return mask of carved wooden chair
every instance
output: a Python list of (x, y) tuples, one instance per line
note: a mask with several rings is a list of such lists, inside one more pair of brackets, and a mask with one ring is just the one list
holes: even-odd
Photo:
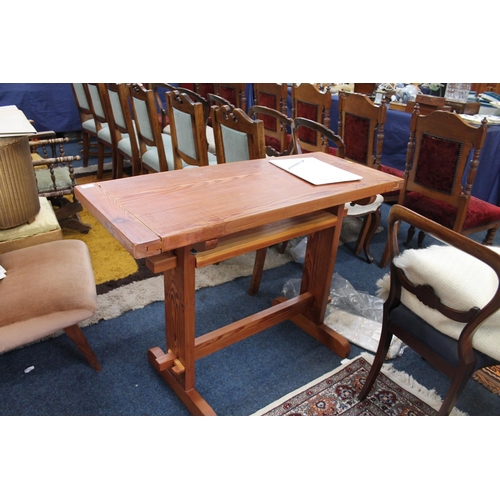
[[(339, 120), (338, 125), (339, 135), (343, 138), (346, 149), (346, 158), (401, 178), (405, 175), (401, 170), (381, 164), (381, 160), (387, 111), (385, 99), (380, 106), (375, 104), (363, 94), (339, 92)], [(384, 201), (393, 202), (397, 201), (400, 192), (396, 191), (384, 195)]]
[[(329, 91), (324, 92), (320, 90), (317, 84), (302, 83), (301, 85), (293, 84), (292, 89), (292, 118), (294, 119), (299, 117), (308, 119), (321, 124), (330, 129), (331, 95)], [(320, 133), (307, 129), (303, 129), (298, 136), (304, 152), (309, 151), (316, 151), (322, 148), (322, 138)], [(334, 147), (332, 146), (331, 153), (334, 154)]]
[(261, 120), (252, 120), (242, 109), (225, 106), (212, 106), (211, 113), (216, 149), (216, 154), (218, 163), (227, 163), (252, 159), (265, 158), (265, 145), (263, 123)]
[(247, 112), (246, 94), (246, 83), (214, 83), (214, 91), (213, 93), (225, 99), (231, 103), (235, 108), (239, 108), (246, 112)]
[[(253, 83), (254, 93), (254, 105), (262, 106), (275, 110), (285, 116), (287, 116), (288, 87), (286, 83)], [(290, 126), (283, 128), (283, 121), (276, 118), (271, 115), (261, 113), (257, 117), (264, 122), (266, 146), (280, 155), (286, 151), (291, 142), (288, 140), (290, 132)], [(251, 114), (249, 109), (249, 116)]]
[(132, 175), (139, 175), (141, 168), (141, 159), (136, 128), (135, 123), (132, 117), (129, 89), (129, 84), (107, 83), (109, 84), (99, 84), (105, 86), (101, 88), (102, 93), (107, 93), (108, 98), (103, 100), (109, 105), (109, 116), (115, 130), (116, 138), (116, 147), (115, 151), (116, 159), (116, 169), (113, 173), (116, 178), (122, 178), (125, 159), (132, 164)]
[[(373, 261), (369, 246), (374, 233), (379, 226), (381, 218), (381, 206), (383, 199), (382, 195), (377, 195), (374, 199), (366, 200), (364, 204), (358, 203), (354, 201), (345, 205), (346, 213), (346, 217), (355, 217), (363, 220), (362, 226), (355, 247), (355, 254), (359, 255), (363, 249), (368, 263)], [(299, 154), (302, 153), (302, 143), (299, 137), (301, 128), (308, 128), (321, 136), (321, 143), (315, 146), (314, 151), (321, 151), (331, 154), (333, 143), (335, 150), (335, 155), (341, 158), (346, 158), (346, 147), (341, 137), (321, 124), (305, 118), (296, 118), (293, 125), (294, 131), (295, 153)], [(306, 143), (307, 148), (311, 147), (311, 143)]]
[[(370, 392), (384, 362), (393, 336), (397, 337), (437, 369), (450, 377), (451, 383), (438, 415), (449, 415), (467, 382), (474, 371), (486, 366), (496, 365), (500, 360), (500, 252), (498, 248), (491, 249), (404, 207), (396, 205), (391, 208), (388, 223), (391, 264), (390, 271), (380, 282), (380, 295), (385, 298), (381, 336), (373, 365), (359, 395), (360, 401), (370, 396)], [(410, 249), (399, 254), (397, 231), (402, 221), (432, 235), (447, 245), (434, 245), (424, 249)]]
[(148, 172), (155, 172), (166, 171), (173, 168), (173, 157), (172, 142), (170, 134), (162, 133), (161, 125), (158, 121), (154, 92), (146, 88), (140, 84), (131, 84), (130, 91), (132, 105), (138, 138), (141, 157), (141, 170)]
[(67, 228), (86, 234), (92, 227), (82, 222), (79, 215), (83, 208), (74, 195), (74, 187), (76, 183), (74, 174), (73, 161), (81, 160), (79, 156), (66, 156), (64, 149), (64, 144), (70, 141), (66, 138), (57, 138), (55, 132), (49, 131), (40, 133), (35, 136), (31, 136), (29, 141), (37, 186), (39, 195), (47, 198), (55, 208), (55, 213), (61, 228)]
[(82, 136), (83, 148), (82, 152), (83, 156), (83, 166), (87, 168), (90, 156), (97, 156), (97, 134), (96, 125), (90, 105), (86, 84), (82, 83), (73, 83), (72, 88), (80, 118), (82, 129)]
[(174, 169), (181, 169), (188, 166), (204, 166), (217, 163), (217, 158), (212, 154), (208, 152), (208, 148), (206, 130), (206, 119), (203, 104), (200, 102), (193, 102), (187, 94), (183, 92), (175, 90), (166, 94), (173, 151)]
[[(178, 87), (168, 84), (164, 84), (166, 88), (166, 92), (173, 92), (175, 91), (186, 94), (193, 102), (200, 103), (203, 107), (203, 112), (205, 123), (206, 138), (208, 145), (208, 152), (215, 155), (215, 144), (212, 127), (209, 125), (211, 104), (209, 102), (210, 93), (207, 97), (204, 97), (192, 89), (178, 86)], [(170, 134), (170, 124), (162, 132)]]
[[(265, 136), (266, 146), (266, 154), (269, 156), (287, 156), (293, 153), (295, 146), (291, 132), (293, 120), (286, 115), (275, 109), (259, 105), (253, 105), (249, 111), (249, 116), (253, 119), (259, 119), (263, 121), (264, 125), (265, 134), (272, 134)], [(271, 127), (269, 120), (272, 120), (274, 130), (266, 129), (266, 120)]]
[[(426, 116), (420, 116), (417, 104), (410, 123), (410, 136), (407, 153), (404, 186), (400, 193), (398, 203), (458, 233), (466, 235), (487, 230), (482, 244), (491, 245), (500, 223), (500, 207), (470, 195), (479, 164), (479, 160), (487, 129), (485, 119), (480, 127), (474, 127), (463, 120), (459, 115), (445, 111), (436, 111)], [(415, 232), (414, 228), (410, 226), (405, 244), (409, 244)], [(421, 247), (426, 233), (420, 230), (417, 245)], [(387, 246), (380, 267), (387, 265), (388, 255)]]
[(96, 127), (97, 135), (98, 158), (97, 175), (97, 179), (102, 179), (103, 175), (104, 159), (106, 150), (111, 150), (113, 176), (115, 176), (116, 168), (116, 138), (114, 126), (110, 121), (107, 115), (108, 104), (101, 99), (107, 99), (107, 94), (101, 93), (99, 89), (99, 85), (105, 85), (96, 83), (87, 83), (90, 107), (92, 111)]

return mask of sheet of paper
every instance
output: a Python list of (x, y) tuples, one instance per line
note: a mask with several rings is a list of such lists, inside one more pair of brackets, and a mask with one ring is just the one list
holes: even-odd
[(314, 158), (294, 158), (292, 156), (286, 159), (282, 159), (270, 160), (270, 163), (310, 183), (317, 185), (346, 182), (354, 181), (362, 179), (362, 176), (350, 172)]
[(15, 106), (5, 106), (0, 108), (0, 137), (4, 137), (26, 135), (36, 134), (36, 130), (26, 117), (24, 113)]

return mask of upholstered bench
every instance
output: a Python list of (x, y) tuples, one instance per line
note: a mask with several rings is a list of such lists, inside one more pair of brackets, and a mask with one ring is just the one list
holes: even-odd
[(0, 353), (40, 340), (62, 329), (71, 338), (90, 364), (96, 370), (100, 370), (101, 366), (77, 323), (90, 317), (96, 309), (97, 298), (93, 271), (87, 246), (81, 240), (59, 240), (19, 249), (0, 255), (0, 264), (6, 271), (6, 277), (0, 280), (0, 302), (2, 310), (0, 317)]
[(43, 243), (62, 239), (62, 231), (50, 201), (44, 197), (40, 197), (40, 210), (31, 224), (26, 223), (19, 226), (8, 229), (0, 230), (0, 254), (26, 247)]

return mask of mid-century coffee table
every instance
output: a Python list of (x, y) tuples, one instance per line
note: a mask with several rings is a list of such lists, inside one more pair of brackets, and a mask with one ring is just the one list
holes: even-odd
[[(195, 388), (195, 361), (285, 320), (290, 320), (342, 357), (348, 356), (351, 347), (346, 339), (323, 323), (335, 262), (345, 203), (356, 200), (368, 200), (377, 194), (381, 194), (402, 188), (402, 179), (323, 153), (296, 155), (297, 159), (312, 157), (362, 176), (361, 180), (321, 185), (313, 185), (275, 166), (267, 159), (254, 160), (158, 173), (87, 184), (75, 188), (75, 194), (84, 207), (137, 259), (146, 258), (149, 268), (164, 275), (166, 330), (166, 353), (159, 347), (150, 348), (147, 358), (187, 407), (194, 415), (215, 415), (214, 411)], [(300, 294), (292, 299), (277, 298), (269, 308), (204, 335), (195, 337), (195, 269), (283, 241), (300, 233), (308, 235)], [(242, 300), (253, 300), (247, 294)]]

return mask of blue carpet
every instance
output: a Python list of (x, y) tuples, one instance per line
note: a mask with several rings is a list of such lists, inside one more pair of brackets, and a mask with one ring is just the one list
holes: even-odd
[[(146, 355), (148, 349), (157, 346), (165, 349), (163, 304), (156, 302), (140, 310), (127, 312), (118, 318), (87, 327), (83, 330), (104, 367), (100, 373), (93, 372), (67, 337), (62, 336), (38, 343), (29, 347), (4, 354), (0, 361), (0, 415), (189, 415), (186, 409), (148, 362)], [(248, 415), (339, 365), (340, 358), (288, 321), (202, 359), (197, 362), (197, 389), (219, 415)], [(288, 279), (301, 277), (301, 265), (292, 262), (276, 269), (265, 271), (258, 296), (251, 298), (246, 293), (250, 278), (243, 278), (215, 287), (197, 291), (197, 336), (269, 306), (273, 298), (282, 294), (283, 285)], [(350, 243), (340, 248), (335, 271), (348, 280), (359, 291), (375, 294), (376, 282), (386, 271), (353, 255)], [(443, 397), (447, 391), (449, 380), (430, 366), (408, 348), (402, 356), (393, 361), (394, 368), (410, 374), (420, 383), (429, 389), (433, 388)], [(471, 415), (500, 415), (500, 398), (471, 379), (456, 406)], [(373, 244), (373, 253), (377, 258), (382, 254), (385, 232), (376, 235)], [(357, 355), (364, 350), (353, 345), (349, 358)], [(25, 367), (35, 366), (34, 370), (24, 374)], [(384, 221), (389, 207), (384, 207)]]

